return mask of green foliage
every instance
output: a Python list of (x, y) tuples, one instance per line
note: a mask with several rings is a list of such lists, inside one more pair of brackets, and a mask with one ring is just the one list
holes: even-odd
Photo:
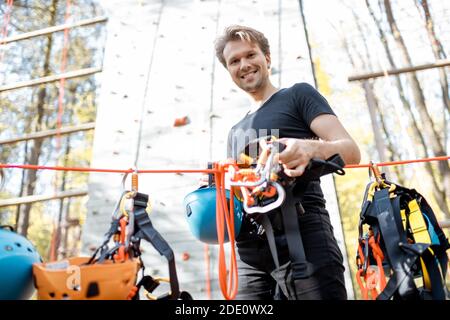
[(30, 227), (28, 231), (28, 237), (31, 242), (35, 245), (37, 250), (43, 259), (46, 260), (50, 246), (50, 242), (53, 229), (53, 221), (49, 215), (44, 211), (46, 206), (45, 204), (41, 203), (34, 204), (30, 213), (30, 218), (31, 222)]
[[(58, 109), (59, 81), (39, 86), (8, 91), (0, 95), (0, 139), (15, 137), (40, 130), (55, 129), (57, 125)], [(59, 32), (49, 35), (37, 37), (9, 44), (3, 61), (4, 69), (1, 80), (7, 83), (37, 78), (60, 72), (64, 32)], [(38, 161), (32, 164), (77, 166), (90, 166), (93, 132), (73, 133), (68, 141), (65, 136), (61, 137), (60, 145), (58, 149), (56, 137), (43, 139), (42, 147), (34, 149), (36, 145), (32, 140), (28, 144), (28, 149), (25, 154), (25, 141), (0, 147), (0, 163), (29, 163), (32, 151), (38, 154)], [(87, 188), (88, 174), (75, 172), (68, 173), (47, 171), (39, 171), (36, 181), (30, 180), (30, 171), (25, 171), (25, 181), (21, 187), (22, 170), (5, 169), (6, 184), (0, 195), (0, 199), (18, 197), (25, 194), (24, 190), (31, 186), (32, 194), (47, 194), (62, 188), (63, 178), (65, 182), (64, 190)], [(9, 29), (9, 36), (64, 23), (66, 1), (60, 0), (44, 0), (36, 2), (15, 1)], [(70, 126), (94, 121), (96, 113), (97, 82), (95, 76), (66, 80), (65, 85), (62, 126)], [(98, 66), (102, 63), (103, 42), (105, 38), (103, 23), (89, 26), (76, 28), (69, 30), (69, 41), (66, 71)], [(22, 205), (21, 217), (30, 215), (29, 237), (34, 241), (43, 257), (47, 257), (54, 224), (60, 205), (58, 200), (33, 204), (31, 212), (25, 212)], [(71, 20), (76, 21), (101, 15), (95, 0), (81, 0), (71, 5)], [(64, 201), (66, 210), (63, 214), (63, 224), (66, 216), (83, 221), (86, 209), (83, 208), (86, 199), (77, 198)], [(15, 225), (16, 207), (0, 208), (0, 218)], [(77, 237), (69, 237), (68, 247), (78, 247)], [(69, 154), (64, 155), (68, 146)], [(42, 117), (37, 116), (42, 109)]]
[(358, 285), (355, 278), (356, 270), (355, 260), (358, 243), (358, 225), (361, 205), (363, 198), (365, 187), (369, 180), (368, 177), (368, 171), (363, 169), (347, 169), (345, 176), (335, 176), (335, 183), (343, 228), (347, 254), (347, 256), (352, 277), (354, 290), (356, 295), (359, 295)]

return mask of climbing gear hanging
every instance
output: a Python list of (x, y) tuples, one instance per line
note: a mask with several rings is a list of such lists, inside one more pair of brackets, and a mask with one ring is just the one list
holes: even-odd
[(23, 300), (30, 299), (34, 292), (32, 273), (32, 265), (42, 260), (36, 249), (30, 241), (21, 235), (14, 232), (13, 228), (8, 226), (0, 226), (0, 300)]
[[(317, 180), (322, 176), (330, 173), (345, 174), (343, 168), (345, 164), (339, 155), (335, 155), (326, 160), (316, 159), (311, 159), (302, 175), (296, 178), (289, 177), (285, 174), (281, 165), (273, 162), (276, 153), (280, 153), (285, 149), (285, 145), (279, 143), (275, 137), (262, 137), (251, 142), (244, 148), (242, 157), (248, 163), (256, 163), (256, 167), (243, 175), (237, 174), (233, 177), (245, 181), (236, 183), (232, 180), (231, 185), (241, 187), (241, 191), (244, 196), (244, 211), (264, 228), (276, 269), (280, 268), (274, 234), (274, 227), (267, 214), (280, 206), (284, 232), (286, 238), (291, 264), (294, 287), (296, 280), (308, 278), (314, 271), (314, 265), (307, 260), (300, 231), (297, 209), (304, 212), (301, 202), (301, 198), (310, 181)], [(247, 152), (252, 150), (252, 144), (260, 147), (259, 158), (253, 160)], [(295, 294), (290, 298), (296, 299)], [(245, 179), (248, 175), (252, 179)]]
[[(237, 166), (239, 170), (234, 170), (235, 167), (230, 167), (230, 185), (239, 189), (243, 199), (243, 207), (246, 214), (259, 213), (265, 213), (273, 210), (281, 205), (285, 199), (286, 194), (284, 189), (280, 182), (281, 166), (273, 161), (275, 156), (283, 146), (272, 137), (265, 137), (251, 142), (244, 148), (240, 154), (240, 161)], [(245, 150), (257, 150), (259, 146), (261, 151), (257, 159), (252, 158), (249, 154), (245, 153)]]
[[(219, 257), (218, 261), (219, 267), (219, 283), (221, 291), (225, 299), (230, 300), (234, 299), (237, 295), (238, 285), (237, 262), (236, 258), (235, 245), (234, 204), (235, 195), (235, 191), (232, 187), (229, 193), (229, 206), (227, 202), (227, 193), (225, 187), (225, 176), (229, 169), (236, 167), (235, 161), (230, 159), (220, 162), (214, 163), (214, 168), (216, 172), (214, 174), (214, 179), (216, 186), (216, 216), (217, 236), (219, 248)], [(228, 271), (225, 259), (225, 251), (224, 247), (225, 239), (225, 231), (226, 229), (229, 240), (230, 252), (230, 260), (229, 262), (230, 268)]]
[[(176, 270), (175, 259), (173, 252), (169, 245), (153, 226), (149, 216), (149, 196), (138, 192), (138, 185), (137, 169), (132, 174), (132, 191), (123, 190), (113, 212), (110, 229), (106, 234), (103, 242), (94, 253), (91, 258), (74, 258), (56, 263), (36, 264), (33, 267), (39, 299), (117, 299), (122, 300), (129, 299), (139, 299), (139, 290), (144, 287), (146, 297), (152, 297), (152, 300), (171, 299), (192, 300), (190, 294), (186, 292), (180, 292)], [(141, 258), (140, 243), (142, 239), (151, 243), (156, 250), (167, 259), (169, 268), (169, 277), (167, 281), (170, 285), (170, 291), (158, 296), (150, 295), (158, 287), (162, 280), (145, 274), (145, 267)], [(139, 270), (142, 274), (140, 279), (137, 283)], [(123, 187), (127, 176), (126, 174), (122, 182)], [(113, 239), (113, 247), (108, 246)]]
[[(333, 173), (344, 174), (343, 168), (344, 163), (338, 154), (326, 160), (312, 159), (308, 165), (303, 175), (299, 178), (291, 178), (284, 174), (282, 166), (274, 161), (276, 154), (283, 151), (285, 146), (277, 141), (274, 137), (262, 137), (249, 143), (242, 151), (240, 161), (229, 159), (214, 164), (216, 189), (216, 218), (219, 247), (219, 280), (222, 293), (226, 299), (234, 299), (237, 293), (238, 282), (237, 275), (237, 267), (234, 244), (235, 237), (234, 218), (234, 194), (238, 195), (243, 203), (244, 215), (249, 216), (262, 225), (265, 230), (276, 267), (279, 267), (278, 259), (272, 226), (267, 214), (277, 208), (281, 208), (283, 222), (291, 260), (294, 280), (305, 278), (312, 274), (314, 268), (306, 259), (297, 218), (296, 204), (301, 206), (298, 197), (311, 180), (316, 180), (326, 174)], [(230, 236), (230, 269), (228, 272), (225, 260), (224, 245), (224, 229)], [(227, 206), (227, 197), (225, 187), (225, 174), (229, 174), (229, 183), (231, 187), (229, 197), (231, 205)], [(255, 160), (250, 155), (251, 146), (261, 146), (261, 151)]]
[(359, 224), (359, 237), (356, 261), (358, 270), (356, 275), (363, 299), (371, 299), (386, 300), (390, 299), (403, 300), (446, 300), (445, 280), (447, 270), (448, 258), (445, 251), (450, 247), (448, 240), (439, 225), (432, 209), (427, 202), (425, 198), (414, 189), (409, 189), (394, 183), (387, 181), (385, 175), (380, 173), (376, 165), (372, 164), (369, 172), (374, 173), (375, 180), (367, 185), (362, 205)]

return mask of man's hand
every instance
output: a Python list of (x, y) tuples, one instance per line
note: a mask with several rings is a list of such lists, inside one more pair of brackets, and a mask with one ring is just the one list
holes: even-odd
[(278, 161), (283, 165), (285, 174), (291, 177), (297, 177), (302, 175), (305, 169), (309, 162), (314, 156), (316, 152), (316, 141), (299, 139), (291, 138), (282, 138), (278, 140), (281, 143), (285, 144), (286, 148), (279, 154)]

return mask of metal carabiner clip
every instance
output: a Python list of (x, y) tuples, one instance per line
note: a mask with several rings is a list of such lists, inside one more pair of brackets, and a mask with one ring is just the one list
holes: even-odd
[(267, 205), (263, 206), (253, 206), (249, 207), (247, 203), (248, 203), (248, 196), (247, 192), (244, 191), (245, 187), (241, 187), (242, 193), (244, 197), (243, 205), (244, 207), (244, 211), (249, 214), (254, 213), (266, 213), (277, 208), (282, 205), (283, 201), (285, 200), (286, 194), (285, 190), (284, 189), (280, 184), (276, 182), (272, 182), (271, 184), (275, 187), (277, 192), (278, 196), (277, 200)]
[(115, 205), (114, 209), (112, 213), (112, 219), (114, 220), (118, 220), (121, 218), (122, 214), (121, 205), (122, 205), (122, 201), (125, 195), (129, 192), (125, 187), (125, 183), (128, 176), (129, 172), (125, 172), (123, 178), (122, 177), (121, 188), (121, 194), (118, 200)]

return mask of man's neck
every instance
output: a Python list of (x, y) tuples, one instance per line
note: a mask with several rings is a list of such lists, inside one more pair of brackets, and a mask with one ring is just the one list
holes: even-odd
[(279, 90), (271, 84), (273, 83), (268, 82), (266, 86), (255, 92), (248, 92), (248, 93), (251, 97), (255, 105), (256, 104), (261, 104), (277, 91)]
[(269, 82), (263, 89), (259, 90), (256, 92), (250, 92), (248, 93), (250, 96), (252, 100), (252, 106), (250, 112), (251, 113), (257, 110), (263, 104), (275, 93), (279, 90), (275, 87)]

